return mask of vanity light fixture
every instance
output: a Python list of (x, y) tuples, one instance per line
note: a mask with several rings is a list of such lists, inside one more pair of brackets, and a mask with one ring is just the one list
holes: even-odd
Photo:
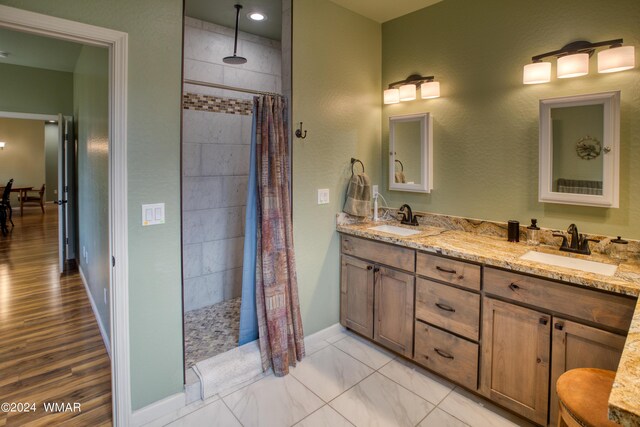
[(557, 57), (557, 78), (570, 78), (583, 76), (589, 73), (589, 59), (597, 48), (608, 46), (609, 49), (598, 52), (598, 73), (604, 73), (622, 71), (630, 69), (635, 67), (635, 46), (622, 46), (623, 39), (615, 39), (606, 41), (593, 43), (586, 41), (578, 41), (570, 43), (558, 50), (549, 52), (532, 57), (532, 63), (524, 66), (523, 73), (523, 84), (531, 84), (548, 83), (551, 79), (551, 63), (541, 60), (551, 57)]
[(440, 97), (440, 83), (434, 80), (434, 76), (429, 76), (425, 77), (413, 74), (409, 76), (407, 79), (389, 84), (388, 89), (384, 90), (384, 104), (395, 104), (404, 101), (416, 100), (417, 86), (420, 85), (421, 97), (423, 99), (430, 99)]
[(1, 141), (0, 142), (0, 150), (3, 150), (5, 146), (6, 143)]

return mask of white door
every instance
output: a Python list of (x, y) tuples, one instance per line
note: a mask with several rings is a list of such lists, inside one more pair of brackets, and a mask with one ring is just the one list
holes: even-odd
[(70, 118), (66, 118), (59, 114), (58, 119), (58, 199), (56, 202), (58, 206), (59, 261), (60, 270), (62, 274), (68, 269), (69, 261), (75, 259), (75, 203), (74, 184), (75, 162), (75, 147), (73, 135), (73, 123)]

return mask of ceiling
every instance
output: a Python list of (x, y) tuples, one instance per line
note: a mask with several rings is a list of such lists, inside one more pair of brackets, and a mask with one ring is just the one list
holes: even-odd
[[(191, 17), (216, 24), (231, 28), (235, 28), (236, 9), (233, 6), (240, 3), (243, 7), (240, 12), (239, 21), (239, 29), (241, 31), (275, 40), (281, 40), (281, 30), (282, 0), (185, 0), (185, 15)], [(247, 14), (255, 11), (260, 12), (267, 15), (267, 20), (259, 22), (250, 20), (247, 16)]]
[(67, 72), (73, 72), (76, 63), (79, 56), (82, 45), (76, 43), (0, 28), (0, 51), (9, 52), (8, 58), (0, 58), (0, 64), (11, 64)]
[(332, 2), (375, 21), (382, 23), (416, 11), (440, 2), (441, 0), (331, 0)]

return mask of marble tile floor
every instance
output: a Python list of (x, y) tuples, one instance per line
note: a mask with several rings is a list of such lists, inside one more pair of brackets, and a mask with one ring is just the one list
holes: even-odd
[(186, 369), (190, 368), (196, 363), (232, 349), (238, 345), (238, 340), (241, 298), (235, 298), (195, 310), (185, 312), (185, 359)]
[(277, 427), (294, 426), (315, 427), (366, 426), (471, 427), (531, 426), (528, 422), (491, 404), (347, 331), (334, 330), (316, 334), (306, 340), (307, 357), (287, 376), (279, 378), (269, 374), (249, 384), (219, 394), (205, 401), (200, 401), (155, 421), (148, 427), (213, 426)]

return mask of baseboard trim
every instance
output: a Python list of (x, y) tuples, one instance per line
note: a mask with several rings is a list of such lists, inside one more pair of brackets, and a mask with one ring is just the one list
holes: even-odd
[(178, 410), (186, 406), (186, 398), (184, 392), (180, 392), (155, 402), (133, 412), (131, 416), (131, 426), (136, 427), (144, 425)]
[(104, 343), (108, 354), (111, 360), (111, 354), (110, 341), (103, 324), (102, 324), (97, 307), (94, 300), (89, 288), (87, 280), (81, 267), (79, 263), (77, 265), (80, 277), (83, 283), (89, 300), (102, 337)]

